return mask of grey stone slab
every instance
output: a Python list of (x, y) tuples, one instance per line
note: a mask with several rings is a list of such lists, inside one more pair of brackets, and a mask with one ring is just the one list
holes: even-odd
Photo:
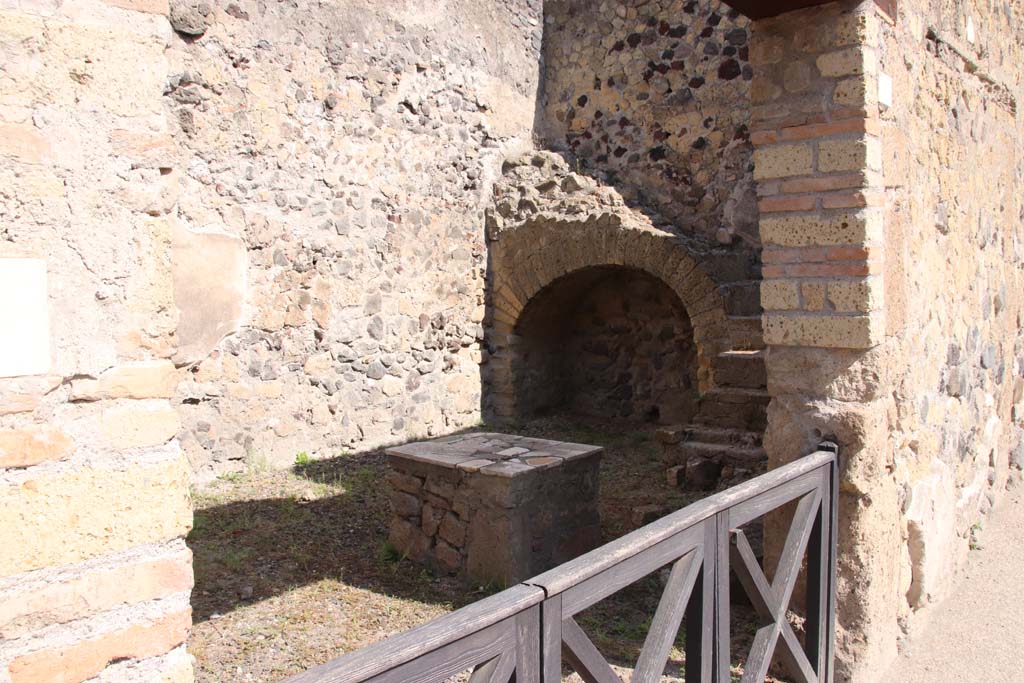
[(525, 474), (535, 470), (528, 465), (522, 463), (508, 462), (497, 462), (481, 469), (480, 474), (507, 478), (511, 478)]
[(496, 453), (502, 450), (509, 448), (510, 446), (508, 441), (491, 439), (489, 440), (482, 440), (477, 445), (478, 450), (482, 452), (487, 452)]
[(495, 461), (488, 459), (473, 459), (459, 464), (457, 469), (470, 473), (476, 473), (483, 467), (491, 465)]
[(566, 443), (557, 441), (536, 438), (528, 437), (520, 437), (517, 441), (517, 445), (532, 450), (545, 450), (558, 445), (562, 445)]
[(585, 447), (583, 448), (559, 448), (554, 450), (555, 454), (561, 456), (565, 461), (569, 461), (587, 457), (604, 451), (602, 447)]
[(472, 460), (487, 460), (500, 461), (523, 456), (534, 457), (555, 456), (567, 461), (588, 456), (604, 450), (600, 447), (574, 443), (490, 433), (476, 433), (407, 444), (389, 449), (385, 452), (392, 456), (450, 468)]
[(429, 449), (394, 449), (386, 451), (387, 454), (394, 457), (437, 466), (445, 468), (453, 468), (462, 463), (473, 459), (471, 454), (452, 453)]
[(446, 437), (437, 438), (432, 440), (433, 443), (454, 444), (474, 437), (474, 435), (459, 434)]

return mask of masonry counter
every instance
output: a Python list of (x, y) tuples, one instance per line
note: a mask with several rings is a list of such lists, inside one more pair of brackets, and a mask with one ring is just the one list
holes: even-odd
[(481, 584), (511, 585), (554, 567), (600, 545), (598, 494), (602, 447), (495, 433), (470, 433), (407, 444), (387, 450), (393, 514), (388, 540), (397, 552), (438, 572), (457, 574)]

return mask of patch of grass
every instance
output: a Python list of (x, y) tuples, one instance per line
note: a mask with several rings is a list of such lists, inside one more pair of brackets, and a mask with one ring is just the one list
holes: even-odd
[(242, 547), (233, 547), (226, 550), (221, 560), (225, 567), (233, 571), (239, 571), (243, 569), (251, 558), (253, 553), (250, 548)]
[(653, 440), (653, 434), (647, 430), (642, 431), (636, 431), (630, 432), (625, 435), (627, 442), (631, 445), (638, 445), (650, 442)]
[(344, 477), (339, 478), (339, 484), (348, 492), (356, 495), (365, 496), (375, 487), (377, 482), (376, 473), (372, 468), (363, 466), (347, 473)]
[(476, 594), (480, 597), (485, 597), (496, 594), (504, 590), (508, 587), (506, 583), (497, 579), (493, 579), (486, 583), (476, 587)]
[(305, 451), (301, 451), (295, 455), (295, 465), (300, 466), (307, 466), (310, 462), (310, 458), (309, 453)]
[(199, 515), (194, 517), (192, 528), (188, 535), (188, 540), (193, 541), (201, 539), (205, 536), (208, 531), (208, 520), (203, 516)]
[(381, 545), (378, 555), (379, 559), (383, 562), (396, 565), (400, 563), (406, 559), (406, 555), (402, 553), (392, 544), (388, 541), (384, 541)]
[(247, 472), (252, 473), (264, 473), (270, 470), (269, 460), (265, 454), (259, 453), (248, 453), (243, 461), (246, 467)]

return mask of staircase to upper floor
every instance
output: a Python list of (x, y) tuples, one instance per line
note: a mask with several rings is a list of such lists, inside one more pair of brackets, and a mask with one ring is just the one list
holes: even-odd
[(767, 408), (769, 399), (760, 316), (737, 315), (729, 317), (730, 339), (729, 349), (718, 354), (713, 363), (713, 387), (702, 395), (698, 412), (689, 424), (664, 428), (658, 431), (657, 438), (668, 472), (669, 482), (691, 489), (709, 490), (717, 486), (721, 480), (745, 478), (764, 469), (766, 456), (763, 446), (763, 434), (767, 424)]

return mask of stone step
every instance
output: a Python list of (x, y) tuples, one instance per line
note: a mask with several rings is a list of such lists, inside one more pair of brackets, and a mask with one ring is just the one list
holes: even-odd
[(767, 427), (766, 408), (771, 398), (765, 390), (736, 387), (717, 387), (704, 394), (695, 423), (723, 428), (739, 429), (761, 432)]
[(749, 349), (756, 350), (764, 348), (762, 320), (760, 315), (753, 316), (728, 316), (728, 327), (731, 346), (735, 349)]
[[(693, 468), (701, 469), (702, 463), (713, 463), (720, 467), (727, 466), (751, 472), (761, 470), (767, 459), (766, 451), (760, 447), (745, 447), (733, 445), (688, 441), (663, 447), (663, 461), (669, 468), (668, 473), (677, 477), (686, 477)], [(706, 471), (700, 478), (705, 480), (707, 473)]]
[(730, 386), (746, 388), (763, 389), (767, 386), (765, 360), (765, 353), (764, 349), (750, 350), (737, 349), (723, 352), (719, 354), (715, 365), (714, 374), (716, 383), (720, 386)]
[(760, 446), (763, 438), (760, 433), (738, 429), (719, 428), (705, 425), (691, 424), (684, 426), (667, 427), (658, 430), (656, 434), (657, 441), (666, 446), (670, 446), (685, 441), (693, 441), (747, 447)]
[(722, 386), (711, 389), (703, 395), (704, 401), (732, 404), (753, 404), (767, 406), (770, 400), (770, 396), (766, 389), (754, 388)]
[(697, 441), (686, 441), (676, 445), (674, 449), (679, 453), (679, 459), (674, 463), (682, 464), (696, 458), (709, 459), (713, 461), (740, 467), (753, 468), (766, 461), (767, 457), (765, 450), (760, 447), (747, 447), (731, 444), (709, 443)]
[(763, 435), (757, 432), (735, 429), (720, 428), (698, 425), (693, 425), (690, 431), (690, 436), (688, 440), (692, 441), (744, 447), (757, 447), (761, 445)]

